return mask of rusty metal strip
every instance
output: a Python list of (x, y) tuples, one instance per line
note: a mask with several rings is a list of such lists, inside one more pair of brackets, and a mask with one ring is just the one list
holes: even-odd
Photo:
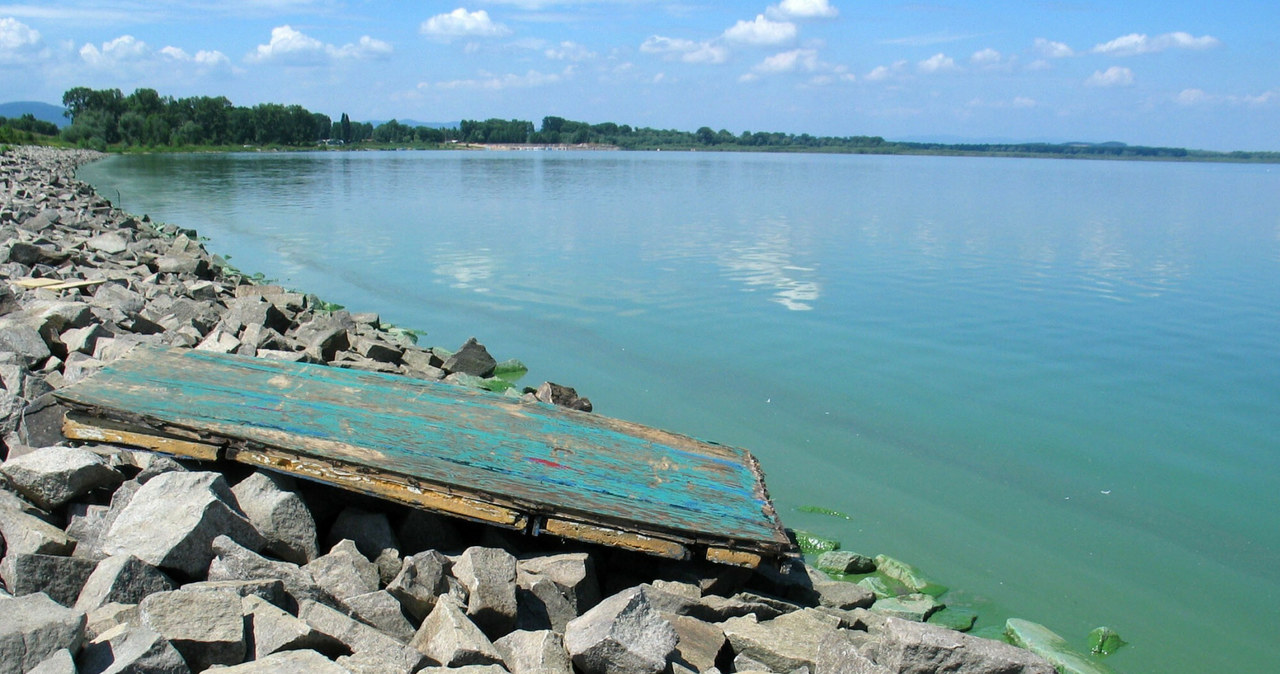
[(600, 526), (549, 517), (541, 524), (541, 532), (555, 536), (626, 549), (672, 559), (683, 560), (689, 557), (688, 549), (680, 543), (633, 532), (629, 532)]
[(104, 419), (88, 417), (74, 413), (67, 413), (63, 423), (63, 433), (68, 439), (126, 445), (199, 460), (214, 461), (219, 458), (220, 446), (137, 431)]
[(706, 559), (711, 562), (744, 567), (753, 569), (759, 567), (763, 560), (761, 555), (750, 552), (723, 548), (709, 547), (706, 551)]
[(228, 458), (238, 462), (350, 489), (421, 508), (514, 529), (526, 529), (529, 520), (528, 516), (514, 509), (451, 492), (440, 490), (390, 474), (364, 470), (340, 463), (305, 457), (281, 451), (262, 448), (228, 449)]

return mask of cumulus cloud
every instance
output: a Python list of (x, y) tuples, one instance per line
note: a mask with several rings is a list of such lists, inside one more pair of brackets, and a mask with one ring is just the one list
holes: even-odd
[(193, 55), (176, 46), (167, 46), (155, 51), (150, 46), (130, 35), (124, 35), (100, 45), (84, 44), (79, 51), (80, 58), (88, 67), (114, 73), (126, 72), (151, 76), (180, 77), (231, 71), (231, 60), (219, 50), (200, 50)]
[(1188, 88), (1180, 92), (1174, 99), (1179, 105), (1188, 106), (1215, 105), (1239, 105), (1258, 106), (1267, 104), (1273, 101), (1280, 100), (1280, 90), (1270, 90), (1258, 95), (1216, 95), (1197, 88)]
[(958, 70), (959, 68), (955, 63), (953, 58), (949, 57), (942, 53), (938, 53), (931, 57), (918, 63), (917, 67), (920, 72), (928, 74)]
[(145, 60), (151, 53), (149, 47), (143, 42), (130, 35), (124, 35), (113, 40), (106, 42), (99, 48), (87, 43), (80, 49), (79, 53), (83, 61), (91, 67), (100, 68), (110, 68), (121, 64)]
[(1222, 42), (1211, 36), (1195, 37), (1185, 32), (1173, 32), (1149, 38), (1146, 34), (1134, 33), (1119, 37), (1108, 42), (1096, 45), (1091, 51), (1095, 53), (1123, 56), (1127, 56), (1158, 52), (1170, 49), (1183, 49), (1202, 50), (1219, 46)]
[(522, 75), (508, 73), (501, 75), (481, 71), (478, 78), (446, 81), (433, 84), (422, 83), (418, 87), (423, 88), (433, 87), (439, 89), (466, 89), (499, 90), (514, 88), (528, 88), (552, 85), (559, 83), (570, 77), (574, 74), (574, 67), (570, 66), (560, 73), (547, 73), (531, 70)]
[(1067, 45), (1061, 42), (1051, 41), (1044, 38), (1036, 38), (1033, 47), (1038, 53), (1047, 58), (1064, 58), (1073, 56), (1075, 53), (1073, 49)]
[(811, 85), (821, 86), (835, 83), (839, 81), (853, 81), (856, 77), (844, 67), (825, 62), (820, 59), (816, 49), (802, 48), (779, 53), (766, 58), (758, 64), (748, 73), (738, 79), (742, 82), (752, 82), (765, 75), (799, 72), (816, 73), (807, 83)]
[(982, 66), (986, 66), (998, 64), (1002, 61), (1003, 57), (1000, 52), (992, 48), (985, 48), (974, 53), (970, 58), (970, 62), (976, 65)]
[(671, 38), (655, 35), (645, 40), (640, 46), (640, 50), (645, 53), (658, 54), (669, 60), (679, 60), (689, 63), (715, 64), (724, 63), (728, 57), (728, 50), (723, 46), (710, 41), (697, 42), (690, 40), (678, 38)]
[(166, 46), (159, 51), (162, 55), (175, 62), (192, 63), (205, 68), (218, 68), (230, 66), (230, 59), (220, 51), (212, 51), (200, 50), (194, 56), (189, 54), (181, 48), (170, 46)]
[(304, 34), (288, 25), (272, 28), (271, 38), (268, 44), (258, 45), (255, 51), (250, 53), (245, 59), (252, 63), (277, 63), (296, 66), (313, 66), (322, 65), (336, 59), (377, 59), (384, 58), (392, 52), (391, 44), (366, 36), (361, 37), (358, 43), (350, 43), (339, 48)]
[(1096, 71), (1088, 78), (1084, 81), (1086, 86), (1099, 87), (1130, 86), (1134, 81), (1133, 73), (1129, 68), (1113, 66), (1104, 71)]
[(751, 21), (741, 20), (724, 32), (723, 37), (728, 41), (756, 46), (774, 46), (783, 44), (793, 41), (797, 34), (797, 28), (795, 24), (784, 21), (773, 21), (762, 15), (758, 15)]
[(423, 22), (420, 27), (420, 34), (447, 40), (459, 37), (500, 37), (510, 34), (511, 30), (504, 25), (493, 21), (485, 10), (470, 12), (460, 7), (451, 12), (432, 17)]
[(569, 41), (563, 41), (559, 45), (548, 48), (544, 51), (546, 57), (553, 60), (582, 61), (590, 60), (596, 58), (597, 54), (586, 47), (580, 44)]
[(905, 73), (909, 62), (901, 60), (887, 66), (877, 66), (866, 75), (864, 79), (874, 82), (883, 81), (895, 78)]
[(838, 15), (838, 10), (830, 5), (828, 0), (784, 0), (777, 5), (769, 7), (766, 13), (770, 18), (787, 19), (807, 19), (832, 18)]
[(37, 50), (41, 43), (41, 36), (39, 32), (11, 17), (0, 19), (0, 60), (9, 57), (16, 57)]

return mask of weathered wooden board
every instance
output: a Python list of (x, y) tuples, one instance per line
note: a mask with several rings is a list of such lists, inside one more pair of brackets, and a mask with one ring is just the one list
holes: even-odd
[(360, 490), (431, 509), (529, 531), (619, 545), (671, 557), (705, 555), (714, 560), (749, 565), (791, 549), (769, 498), (757, 462), (748, 452), (610, 418), (423, 380), (315, 365), (278, 362), (188, 350), (140, 348), (93, 376), (57, 392), (57, 396), (79, 413), (68, 421), (67, 434), (90, 438), (99, 433), (129, 444), (129, 432), (150, 437), (130, 443), (181, 454), (188, 445), (205, 459), (212, 444), (228, 458)]

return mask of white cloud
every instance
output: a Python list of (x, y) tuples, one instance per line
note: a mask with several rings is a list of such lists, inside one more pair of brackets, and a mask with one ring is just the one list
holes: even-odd
[(420, 34), (447, 40), (458, 37), (500, 37), (510, 34), (511, 30), (502, 24), (493, 22), (485, 10), (470, 12), (460, 7), (449, 13), (437, 15), (423, 22), (420, 27)]
[(790, 72), (800, 68), (811, 71), (816, 69), (820, 63), (817, 51), (813, 49), (798, 49), (776, 54), (765, 59), (753, 69), (759, 73), (779, 73)]
[(1061, 42), (1050, 41), (1044, 38), (1036, 38), (1034, 42), (1033, 48), (1044, 57), (1051, 58), (1064, 58), (1073, 56), (1075, 53), (1073, 49), (1067, 45)]
[(1011, 105), (1015, 108), (1028, 108), (1035, 107), (1038, 103), (1033, 98), (1019, 96), (1014, 98)]
[(1052, 69), (1052, 65), (1047, 61), (1043, 59), (1038, 59), (1029, 63), (1025, 66), (1025, 70), (1032, 72), (1047, 70)]
[(1002, 54), (997, 50), (990, 48), (985, 48), (974, 53), (970, 58), (970, 62), (976, 65), (983, 66), (987, 66), (999, 64), (1003, 58)]
[(1273, 101), (1280, 100), (1280, 90), (1270, 90), (1258, 95), (1246, 95), (1242, 96), (1230, 95), (1216, 95), (1197, 88), (1189, 88), (1182, 91), (1174, 98), (1175, 102), (1184, 106), (1220, 105), (1220, 104), (1258, 106), (1267, 104)]
[(522, 75), (512, 74), (497, 75), (492, 73), (481, 71), (478, 78), (472, 79), (446, 81), (433, 84), (422, 83), (418, 86), (422, 88), (433, 87), (439, 89), (470, 89), (499, 90), (515, 88), (527, 88), (553, 85), (561, 82), (574, 75), (574, 67), (570, 66), (560, 73), (544, 73), (532, 70)]
[(1112, 66), (1105, 71), (1096, 71), (1088, 78), (1085, 81), (1085, 86), (1100, 87), (1127, 86), (1132, 84), (1134, 80), (1133, 72), (1128, 68), (1116, 66)]
[(335, 59), (377, 59), (384, 58), (392, 52), (391, 44), (363, 35), (357, 43), (350, 43), (338, 48), (302, 33), (287, 25), (272, 28), (270, 43), (263, 45), (258, 45), (255, 51), (246, 56), (246, 60), (252, 63), (277, 63), (296, 66), (318, 66)]
[(569, 41), (563, 41), (557, 46), (546, 49), (544, 53), (547, 58), (554, 60), (583, 61), (590, 60), (596, 58), (597, 54), (583, 45)]
[(793, 41), (797, 34), (797, 28), (795, 24), (783, 21), (772, 21), (758, 14), (753, 21), (741, 20), (724, 32), (723, 37), (728, 41), (757, 46), (774, 46), (783, 44)]
[(923, 73), (937, 73), (941, 72), (954, 71), (959, 69), (952, 58), (942, 53), (939, 53), (917, 64), (918, 70)]
[(1193, 88), (1188, 88), (1179, 93), (1175, 100), (1180, 104), (1189, 106), (1209, 102), (1211, 102), (1211, 98), (1204, 90)]
[(876, 82), (895, 78), (906, 72), (908, 62), (904, 60), (900, 60), (889, 66), (877, 66), (865, 76), (865, 80)]
[(199, 66), (210, 69), (230, 66), (230, 59), (220, 51), (209, 51), (203, 50), (199, 51), (193, 56), (180, 48), (171, 46), (166, 46), (160, 50), (160, 54), (176, 62), (193, 63)]
[(1201, 50), (1215, 47), (1221, 44), (1218, 39), (1210, 36), (1195, 37), (1185, 32), (1173, 32), (1151, 38), (1144, 34), (1132, 33), (1095, 46), (1091, 51), (1096, 53), (1126, 56), (1158, 52), (1170, 49), (1186, 49)]
[(11, 17), (0, 19), (0, 54), (22, 51), (38, 46), (41, 40), (41, 36), (39, 32)]
[(828, 0), (783, 0), (778, 5), (770, 6), (766, 12), (770, 18), (793, 19), (805, 19), (832, 18), (838, 15), (838, 10), (830, 5)]
[(645, 40), (640, 47), (641, 52), (655, 54), (660, 54), (669, 60), (677, 59), (689, 63), (719, 64), (725, 62), (728, 57), (728, 49), (711, 41), (695, 42), (690, 40), (678, 38), (671, 38), (655, 35)]
[(91, 44), (86, 44), (80, 49), (79, 53), (83, 61), (93, 68), (111, 68), (123, 63), (138, 62), (144, 60), (150, 55), (151, 51), (144, 42), (138, 40), (130, 35), (124, 35), (108, 42), (103, 43), (100, 49)]

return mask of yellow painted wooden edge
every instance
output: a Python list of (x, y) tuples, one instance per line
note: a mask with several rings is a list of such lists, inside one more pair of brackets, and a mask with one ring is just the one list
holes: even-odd
[(515, 529), (525, 529), (528, 523), (528, 516), (514, 509), (414, 483), (393, 474), (379, 473), (366, 469), (357, 469), (340, 463), (303, 457), (290, 453), (262, 448), (228, 450), (228, 457), (235, 461), (326, 483), (342, 486), (421, 508)]
[(133, 431), (100, 419), (83, 418), (68, 413), (64, 418), (62, 430), (65, 437), (75, 440), (90, 441), (126, 445), (200, 460), (213, 461), (219, 458), (219, 447), (215, 445)]
[(108, 279), (97, 279), (89, 280), (85, 279), (65, 280), (46, 278), (26, 278), (13, 281), (13, 284), (26, 289), (36, 289), (63, 290), (90, 286), (105, 283)]
[(555, 536), (627, 549), (658, 556), (680, 560), (687, 559), (689, 555), (687, 548), (680, 543), (633, 532), (625, 531), (589, 524), (549, 517), (541, 525), (542, 532)]
[(764, 558), (759, 554), (746, 551), (723, 548), (709, 547), (706, 551), (706, 559), (711, 562), (744, 567), (753, 569), (759, 567)]

